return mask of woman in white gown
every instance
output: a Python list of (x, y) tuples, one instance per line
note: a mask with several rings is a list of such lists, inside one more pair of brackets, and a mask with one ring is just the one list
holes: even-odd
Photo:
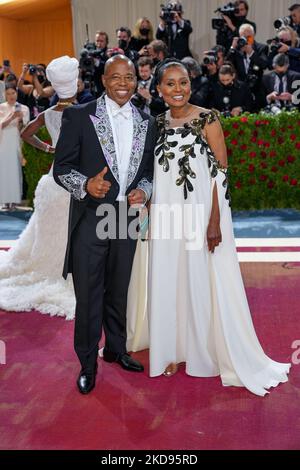
[[(224, 386), (243, 386), (259, 396), (266, 395), (268, 389), (288, 380), (287, 375), (291, 364), (276, 363), (265, 355), (255, 333), (239, 267), (234, 239), (227, 182), (227, 160), (223, 132), (216, 112), (201, 109), (188, 103), (191, 89), (188, 73), (181, 63), (166, 63), (158, 70), (159, 90), (170, 109), (166, 115), (159, 117), (159, 139), (156, 150), (153, 192), (151, 209), (148, 302), (150, 337), (150, 375), (154, 377), (163, 374), (170, 376), (177, 372), (178, 364), (184, 362), (187, 374), (196, 377), (210, 377), (220, 375)], [(174, 208), (175, 220), (174, 229), (160, 223), (167, 221), (170, 207)], [(178, 228), (183, 230), (178, 236)]]
[[(0, 309), (11, 311), (29, 311), (34, 309), (42, 313), (64, 316), (68, 319), (74, 318), (75, 310), (75, 297), (71, 280), (65, 281), (62, 277), (62, 273), (67, 239), (69, 204), (69, 194), (56, 184), (53, 178), (51, 169), (49, 173), (41, 178), (36, 188), (34, 204), (35, 210), (27, 226), (14, 247), (7, 252), (0, 252)], [(25, 129), (22, 135), (23, 139), (39, 149), (53, 153), (59, 136), (63, 110), (76, 100), (78, 73), (78, 61), (65, 56), (52, 61), (47, 68), (47, 76), (58, 94), (60, 100), (56, 106), (47, 110), (43, 113)], [(41, 141), (34, 135), (38, 129), (45, 125), (52, 139), (52, 147)]]
[(22, 194), (22, 157), (20, 137), (20, 133), (21, 127), (26, 125), (29, 121), (29, 107), (17, 103), (17, 93), (16, 88), (10, 86), (5, 89), (6, 102), (0, 104), (0, 205), (4, 204), (8, 205), (21, 202)]

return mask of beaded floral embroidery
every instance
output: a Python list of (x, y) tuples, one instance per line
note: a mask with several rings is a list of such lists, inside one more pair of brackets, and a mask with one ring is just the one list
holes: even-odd
[(226, 190), (225, 198), (230, 202), (230, 195), (229, 190), (227, 169), (223, 167), (215, 157), (207, 142), (203, 136), (202, 132), (206, 124), (210, 124), (219, 119), (219, 113), (214, 110), (207, 112), (201, 112), (198, 117), (176, 129), (168, 128), (169, 123), (166, 119), (165, 114), (158, 116), (157, 121), (159, 132), (159, 138), (155, 152), (156, 157), (160, 155), (158, 163), (163, 166), (163, 171), (168, 172), (170, 168), (170, 161), (175, 158), (175, 153), (171, 150), (179, 145), (177, 140), (170, 141), (170, 137), (178, 135), (183, 139), (191, 134), (196, 137), (191, 144), (182, 145), (178, 150), (184, 154), (178, 161), (179, 169), (179, 178), (175, 181), (178, 186), (183, 185), (185, 200), (188, 196), (188, 192), (192, 192), (194, 188), (191, 180), (196, 179), (196, 175), (190, 166), (190, 158), (196, 158), (195, 146), (200, 144), (200, 155), (204, 155), (206, 149), (209, 170), (212, 178), (215, 178), (220, 170), (224, 174), (225, 178), (223, 182), (223, 186)]

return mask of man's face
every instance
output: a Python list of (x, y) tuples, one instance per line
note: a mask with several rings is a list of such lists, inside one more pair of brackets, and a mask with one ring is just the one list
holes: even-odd
[(105, 73), (102, 78), (102, 80), (108, 96), (120, 106), (125, 105), (131, 98), (134, 94), (137, 82), (135, 70), (133, 65), (129, 63), (125, 60), (120, 59), (112, 62), (107, 66)]
[(300, 24), (300, 8), (295, 9), (292, 13), (291, 11), (291, 16), (294, 24)]
[(224, 57), (224, 53), (222, 52), (218, 52), (217, 55), (218, 60), (217, 65), (220, 68), (224, 63), (225, 58)]
[(80, 93), (84, 91), (85, 87), (84, 83), (82, 79), (78, 79), (77, 88), (78, 93)]
[(118, 41), (126, 41), (127, 47), (129, 43), (130, 42), (130, 38), (129, 38), (127, 33), (124, 31), (118, 31), (117, 35)]
[(216, 63), (214, 62), (212, 63), (207, 64), (207, 68), (209, 73), (209, 75), (213, 75), (217, 73), (218, 67)]
[(242, 3), (236, 8), (240, 11), (234, 15), (237, 17), (246, 17), (247, 15), (247, 11), (244, 3)]
[[(246, 28), (239, 33), (240, 37), (244, 37), (248, 39), (250, 43), (253, 43), (254, 41), (254, 37), (252, 29), (248, 28)], [(250, 41), (249, 39), (250, 37)]]
[(286, 44), (287, 43), (291, 42), (292, 39), (290, 33), (287, 31), (283, 31), (279, 33), (278, 36), (281, 42)]
[(282, 66), (277, 66), (279, 65), (275, 66), (275, 69), (274, 69), (277, 74), (282, 75), (286, 74), (287, 71), (289, 67), (288, 65)]
[(107, 45), (106, 36), (104, 35), (96, 34), (95, 39), (95, 43), (97, 48), (99, 49), (103, 49), (108, 46)]
[(144, 66), (139, 66), (139, 75), (141, 78), (141, 79), (145, 81), (149, 79), (151, 75), (151, 69), (150, 65), (142, 65)]

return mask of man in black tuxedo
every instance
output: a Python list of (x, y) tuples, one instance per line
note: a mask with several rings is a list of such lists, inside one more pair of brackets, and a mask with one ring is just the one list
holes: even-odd
[(300, 83), (300, 74), (296, 72), (289, 70), (289, 58), (285, 53), (280, 53), (275, 56), (273, 60), (273, 71), (263, 76), (263, 86), (265, 98), (265, 105), (274, 105), (278, 108), (283, 108), (293, 104), (293, 95), (298, 87), (296, 82)]
[[(239, 38), (235, 36), (227, 58), (234, 66), (236, 70), (238, 80), (242, 81), (247, 83), (255, 97), (255, 107), (257, 111), (263, 106), (264, 98), (262, 95), (261, 88), (262, 79), (264, 71), (268, 66), (268, 46), (255, 41), (255, 32), (253, 27), (249, 24), (243, 24), (239, 30)], [(239, 47), (239, 40), (243, 40), (247, 41), (246, 45), (242, 47)]]
[[(103, 77), (106, 94), (95, 101), (86, 105), (66, 109), (63, 115), (61, 133), (57, 144), (54, 171), (55, 181), (71, 193), (68, 243), (63, 276), (72, 272), (76, 298), (76, 313), (74, 346), (82, 367), (77, 382), (80, 393), (87, 394), (94, 388), (97, 369), (98, 346), (103, 326), (105, 333), (104, 361), (117, 363), (127, 370), (134, 371), (143, 371), (143, 366), (126, 353), (126, 313), (128, 289), (136, 246), (136, 239), (128, 234), (129, 225), (137, 219), (132, 215), (124, 219), (124, 205), (129, 207), (144, 204), (151, 198), (153, 170), (154, 149), (156, 142), (156, 127), (154, 119), (131, 105), (130, 100), (136, 88), (136, 74), (134, 64), (124, 55), (116, 55), (107, 61)], [(105, 225), (99, 230), (100, 223), (105, 222), (106, 211), (116, 216), (108, 222), (108, 231), (105, 232)], [(112, 222), (116, 224), (115, 231)]]
[(189, 48), (189, 37), (193, 30), (190, 21), (183, 19), (183, 11), (181, 3), (177, 1), (169, 2), (167, 6), (172, 17), (172, 23), (168, 17), (166, 22), (164, 12), (161, 13), (159, 25), (156, 34), (156, 40), (162, 40), (168, 45), (170, 56), (175, 57), (180, 60), (188, 56), (193, 57)]

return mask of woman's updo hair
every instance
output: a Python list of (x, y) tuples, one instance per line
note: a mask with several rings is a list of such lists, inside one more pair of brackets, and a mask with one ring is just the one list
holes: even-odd
[(227, 62), (222, 65), (219, 70), (219, 74), (224, 75), (229, 75), (234, 76), (236, 72), (234, 66), (230, 63)]
[(160, 84), (162, 80), (164, 72), (168, 69), (174, 67), (180, 67), (188, 73), (188, 75), (189, 75), (187, 67), (179, 60), (174, 58), (168, 58), (166, 59), (160, 63), (158, 65), (155, 72), (155, 77), (158, 84)]

